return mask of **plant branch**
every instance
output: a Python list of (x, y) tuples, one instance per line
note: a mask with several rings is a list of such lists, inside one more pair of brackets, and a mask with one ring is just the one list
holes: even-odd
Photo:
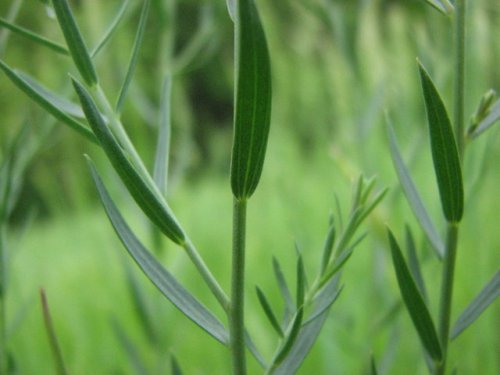
[(464, 125), (465, 127), (464, 114), (465, 88), (465, 39), (466, 25), (465, 21), (466, 15), (466, 0), (457, 0), (455, 3), (455, 9), (454, 30), (455, 56), (454, 79), (455, 83), (454, 94), (454, 110), (455, 134), (459, 155), (462, 160), (463, 157), (465, 140)]

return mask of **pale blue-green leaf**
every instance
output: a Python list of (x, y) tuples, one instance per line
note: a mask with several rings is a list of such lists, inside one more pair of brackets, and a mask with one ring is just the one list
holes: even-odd
[(330, 281), (344, 266), (353, 253), (354, 249), (354, 246), (349, 246), (351, 247), (344, 248), (340, 253), (336, 255), (334, 260), (329, 266), (323, 275), (320, 280), (320, 286), (324, 285)]
[(228, 13), (232, 21), (235, 22), (236, 6), (236, 1), (238, 0), (226, 0), (227, 10), (228, 8)]
[(454, 11), (454, 6), (447, 0), (425, 0), (426, 2), (441, 13), (445, 15), (449, 15), (453, 13)]
[(333, 304), (338, 298), (340, 294), (343, 289), (343, 286), (338, 286), (340, 278), (338, 274), (337, 277), (330, 279), (326, 286), (323, 288), (314, 300), (314, 309), (308, 318), (303, 323), (304, 326), (311, 323), (316, 319), (322, 316), (324, 312), (330, 309)]
[(64, 46), (48, 39), (32, 31), (12, 23), (1, 17), (0, 18), (0, 27), (4, 27), (19, 35), (24, 37), (39, 44), (48, 48), (60, 54), (69, 55), (68, 49)]
[(269, 302), (262, 291), (259, 287), (256, 287), (257, 296), (262, 308), (272, 327), (273, 327), (280, 337), (284, 337), (284, 334), (278, 321)]
[(131, 256), (149, 279), (160, 291), (166, 297), (182, 312), (190, 319), (222, 344), (227, 345), (229, 341), (229, 337), (226, 329), (213, 314), (209, 311), (184, 288), (150, 253), (141, 243), (124, 220), (108, 193), (92, 162), (88, 158), (88, 162), (92, 175), (93, 179), (99, 193), (103, 205), (109, 219), (121, 241)]
[(500, 118), (500, 100), (499, 101), (498, 99), (492, 107), (488, 115), (480, 122), (476, 128), (470, 135), (471, 138), (475, 138), (487, 130), (495, 124)]
[(124, 0), (120, 6), (120, 7), (112, 21), (100, 40), (94, 48), (90, 54), (93, 59), (103, 48), (111, 38), (122, 20), (123, 20), (125, 13), (129, 3), (129, 0)]
[(293, 311), (295, 307), (291, 293), (282, 271), (279, 262), (274, 256), (272, 260), (273, 265), (273, 269), (277, 282), (280, 292), (284, 302), (284, 315), (283, 320), (285, 325), (287, 324), (292, 315)]
[(128, 90), (130, 84), (136, 67), (139, 54), (143, 41), (144, 34), (145, 28), (147, 24), (147, 20), (149, 12), (150, 4), (150, 0), (144, 0), (143, 8), (142, 9), (138, 27), (136, 33), (133, 47), (131, 56), (126, 75), (119, 94), (115, 109), (116, 113), (121, 113), (123, 106)]
[(267, 365), (265, 360), (260, 353), (246, 329), (245, 332), (245, 343), (248, 349), (260, 365), (263, 368), (267, 368)]
[(481, 314), (500, 296), (500, 271), (497, 271), (493, 277), (485, 286), (481, 291), (467, 307), (456, 321), (452, 329), (451, 338), (452, 340), (459, 336), (462, 332), (478, 319)]
[(274, 358), (271, 365), (273, 369), (274, 368), (280, 365), (283, 361), (289, 354), (299, 335), (301, 328), (304, 312), (303, 306), (300, 306), (296, 312), (293, 318), (289, 329), (286, 333), (284, 340), (280, 348)]
[[(449, 117), (443, 101), (433, 82), (425, 69), (419, 61), (419, 70), (429, 126), (432, 156), (443, 212), (446, 219), (450, 222), (459, 222), (463, 216), (464, 196), (462, 174), (460, 160), (455, 138)], [(460, 133), (458, 136), (463, 137)]]
[[(47, 95), (48, 90), (40, 90), (43, 86), (39, 84), (33, 86), (34, 79), (26, 80), (26, 75), (18, 72), (12, 69), (0, 59), (0, 67), (11, 81), (30, 98), (58, 120), (64, 123), (94, 143), (99, 143), (91, 130), (87, 127), (67, 114), (66, 110), (75, 107), (68, 106), (68, 102), (64, 103), (60, 101), (54, 101), (56, 95)], [(64, 105), (61, 107), (58, 105)]]
[(89, 86), (95, 85), (98, 81), (97, 74), (82, 36), (68, 3), (67, 0), (52, 0), (54, 10), (56, 14), (59, 25), (62, 31), (71, 55), (76, 66), (82, 77)]
[(388, 234), (392, 257), (398, 283), (402, 297), (422, 343), (430, 356), (436, 361), (440, 362), (443, 356), (441, 347), (432, 318), (425, 302), (416, 285), (405, 261), (400, 248), (395, 238), (389, 229)]
[(235, 31), (235, 75), (236, 79), (235, 92), (234, 134), (231, 165), (231, 186), (234, 197), (240, 200), (249, 198), (256, 189), (262, 172), (270, 127), (271, 107), (271, 72), (269, 54), (265, 36), (254, 0), (239, 0), (236, 7)]
[(418, 288), (425, 302), (427, 303), (428, 299), (424, 280), (422, 276), (421, 268), (416, 249), (416, 247), (413, 235), (409, 226), (406, 226), (406, 241), (408, 256), (408, 262), (410, 270)]
[(439, 258), (439, 259), (443, 259), (444, 253), (444, 243), (438, 233), (423, 203), (401, 155), (392, 126), (388, 123), (388, 132), (391, 155), (396, 172), (403, 191), (412, 210), (427, 238), (429, 242)]
[(177, 220), (165, 200), (158, 191), (150, 188), (128, 159), (121, 147), (111, 132), (106, 125), (90, 95), (82, 85), (75, 80), (72, 81), (79, 98), (86, 117), (108, 158), (125, 185), (127, 189), (141, 209), (148, 217), (166, 236), (179, 245), (183, 245), (185, 241), (185, 235)]
[(134, 374), (141, 375), (148, 375), (147, 367), (144, 361), (141, 357), (139, 349), (129, 336), (127, 332), (119, 322), (115, 318), (111, 318), (111, 326), (119, 342), (126, 353), (126, 357), (130, 363), (131, 367), (134, 371)]
[(167, 190), (168, 182), (169, 158), (171, 126), (171, 115), (170, 111), (171, 101), (171, 90), (172, 80), (170, 76), (166, 76), (164, 80), (162, 90), (162, 94), (160, 100), (160, 116), (156, 150), (155, 160), (153, 172), (153, 178), (160, 191), (165, 195)]

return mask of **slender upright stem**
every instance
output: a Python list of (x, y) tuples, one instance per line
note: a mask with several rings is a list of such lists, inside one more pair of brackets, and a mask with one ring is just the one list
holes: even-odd
[(245, 242), (246, 220), (246, 200), (239, 200), (235, 198), (233, 209), (233, 245), (231, 298), (230, 323), (231, 349), (233, 365), (233, 375), (246, 375), (246, 370), (245, 348), (244, 331), (244, 282), (245, 260)]
[(439, 338), (441, 343), (443, 354), (443, 360), (436, 368), (435, 375), (441, 375), (445, 374), (447, 358), (451, 313), (453, 290), (455, 264), (457, 251), (458, 235), (458, 223), (449, 223), (447, 230), (446, 250), (443, 267), (443, 276), (441, 288), (441, 292), (439, 316)]
[(5, 294), (6, 274), (6, 270), (5, 261), (6, 261), (4, 236), (5, 234), (4, 226), (0, 224), (0, 374), (7, 374), (7, 358), (6, 337), (6, 317)]
[(456, 0), (455, 5), (454, 34), (455, 62), (454, 81), (455, 82), (454, 93), (454, 111), (455, 133), (459, 154), (462, 159), (463, 156), (465, 140), (464, 131), (464, 112), (465, 90), (465, 41), (466, 25), (465, 21), (466, 15), (466, 0)]

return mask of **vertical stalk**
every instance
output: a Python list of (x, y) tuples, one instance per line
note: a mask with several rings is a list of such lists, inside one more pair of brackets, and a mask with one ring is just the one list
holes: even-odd
[(233, 214), (233, 244), (231, 300), (230, 321), (231, 350), (233, 365), (233, 375), (246, 375), (246, 370), (245, 348), (244, 335), (244, 280), (245, 258), (245, 243), (246, 221), (246, 199), (239, 200), (234, 197)]
[(465, 139), (464, 134), (464, 112), (465, 90), (465, 37), (466, 27), (465, 23), (466, 13), (466, 0), (456, 0), (455, 5), (454, 34), (455, 62), (454, 72), (455, 76), (454, 79), (455, 83), (454, 94), (454, 111), (455, 133), (459, 155), (462, 159), (463, 155)]
[(5, 244), (4, 237), (5, 233), (4, 226), (0, 223), (0, 374), (7, 374), (8, 367), (7, 364), (8, 356), (7, 358), (6, 337), (6, 311), (5, 296), (6, 274), (6, 267), (5, 263), (6, 259), (5, 250)]
[(439, 338), (441, 343), (443, 354), (443, 361), (436, 367), (435, 374), (437, 375), (441, 375), (445, 374), (447, 358), (447, 352), (449, 339), (452, 299), (453, 294), (454, 274), (456, 260), (458, 237), (458, 223), (448, 223), (446, 246), (446, 250), (443, 267), (443, 276), (441, 288), (441, 292), (439, 316)]

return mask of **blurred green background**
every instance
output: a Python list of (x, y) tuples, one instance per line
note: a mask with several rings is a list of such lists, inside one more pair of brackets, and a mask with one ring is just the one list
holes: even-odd
[[(280, 309), (281, 301), (272, 274), (272, 255), (280, 259), (289, 283), (294, 282), (294, 242), (301, 247), (310, 275), (319, 264), (323, 239), (337, 195), (343, 213), (349, 209), (351, 185), (358, 175), (376, 176), (378, 188), (390, 187), (389, 194), (366, 225), (368, 236), (352, 257), (343, 276), (344, 289), (317, 343), (299, 374), (366, 374), (372, 352), (382, 374), (426, 374), (418, 338), (404, 309), (398, 309), (399, 296), (385, 236), (385, 225), (389, 225), (402, 240), (405, 223), (415, 230), (433, 310), (436, 314), (440, 269), (400, 190), (388, 150), (384, 112), (390, 115), (404, 156), (434, 221), (443, 229), (415, 60), (417, 56), (430, 72), (450, 109), (452, 105), (452, 22), (421, 1), (385, 0), (258, 0), (268, 38), (273, 68), (273, 113), (267, 158), (261, 183), (249, 207), (248, 244), (247, 311), (248, 326), (262, 352), (270, 356), (277, 342), (253, 292), (257, 283)], [(153, 246), (150, 228), (119, 182), (101, 151), (65, 126), (57, 125), (0, 73), (1, 158), (23, 125), (30, 124), (24, 147), (37, 151), (22, 177), (17, 202), (8, 220), (8, 283), (7, 296), (8, 347), (19, 374), (49, 374), (54, 372), (38, 299), (38, 288), (45, 288), (65, 359), (72, 374), (137, 374), (144, 365), (151, 374), (168, 373), (169, 353), (174, 353), (186, 374), (229, 374), (229, 353), (187, 320), (152, 287), (124, 252), (101, 208), (82, 155), (89, 154), (98, 165), (120, 206), (144, 242)], [(231, 219), (231, 198), (228, 178), (232, 130), (233, 45), (232, 26), (224, 1), (155, 0), (152, 7), (136, 73), (122, 119), (147, 165), (153, 163), (162, 75), (170, 61), (178, 69), (173, 81), (172, 114), (173, 120), (169, 199), (181, 222), (226, 290), (229, 286)], [(453, 315), (455, 319), (498, 268), (500, 262), (498, 226), (500, 137), (495, 127), (468, 146), (465, 167), (467, 206), (460, 236)], [(466, 114), (471, 116), (485, 90), (500, 87), (500, 6), (497, 0), (468, 1)], [(500, 307), (497, 303), (452, 344), (450, 364), (462, 374), (500, 374)], [(76, 74), (67, 57), (59, 56), (19, 36), (0, 31), (0, 57), (11, 66), (24, 70), (58, 93), (70, 94), (68, 72)], [(123, 23), (96, 61), (105, 92), (115, 99), (125, 74), (142, 2), (131, 0)], [(95, 45), (119, 9), (120, 1), (79, 0), (70, 1), (89, 46)], [(0, 2), (0, 14), (4, 18), (15, 3), (21, 5), (15, 22), (60, 42), (64, 41), (49, 8), (40, 1), (8, 1)], [(207, 305), (223, 316), (184, 254), (165, 240), (158, 254), (166, 266)], [(133, 278), (145, 295), (156, 337), (146, 335), (128, 285)], [(251, 373), (259, 373), (256, 363), (250, 362)]]

